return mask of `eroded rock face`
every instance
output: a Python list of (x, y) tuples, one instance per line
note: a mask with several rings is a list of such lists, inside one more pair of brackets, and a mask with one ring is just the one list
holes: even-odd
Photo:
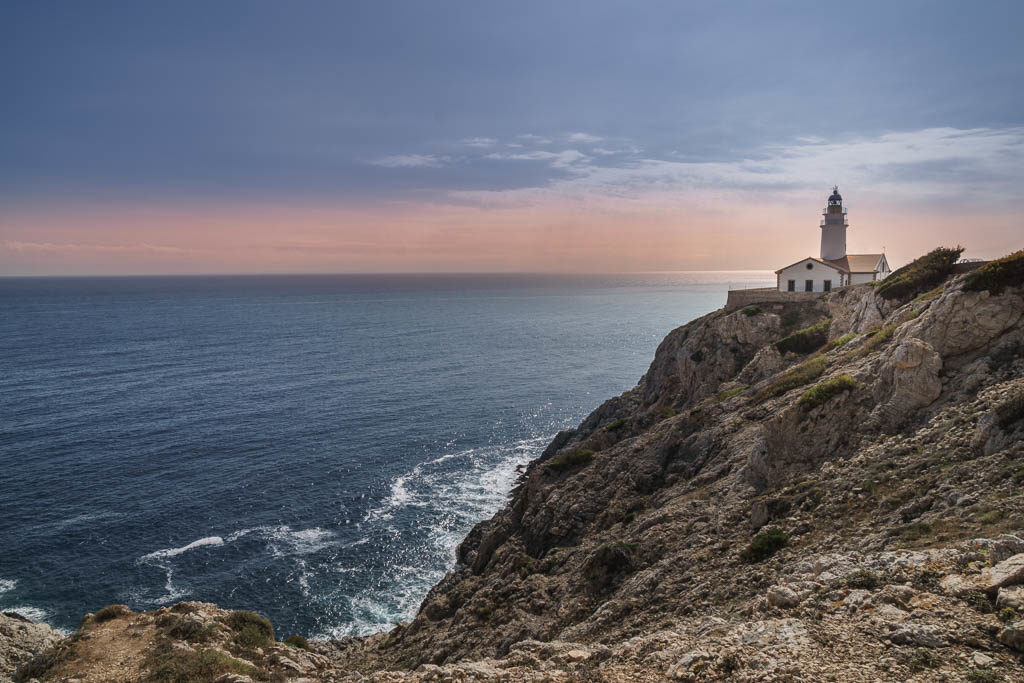
[(1024, 313), (1024, 301), (1018, 293), (1009, 292), (994, 297), (988, 291), (968, 292), (956, 287), (950, 287), (948, 291), (929, 306), (917, 320), (906, 326), (897, 335), (897, 339), (917, 338), (925, 342), (944, 358), (958, 355), (981, 348), (1018, 323)]
[(830, 337), (835, 338), (850, 332), (861, 334), (879, 325), (883, 319), (882, 304), (877, 297), (873, 288), (865, 287), (845, 290), (829, 298), (827, 303), (830, 316), (833, 320), (830, 331)]
[(55, 644), (62, 639), (63, 635), (44, 624), (34, 622), (14, 612), (5, 612), (0, 615), (0, 680), (11, 680), (18, 667), (31, 659), (36, 654)]
[(878, 404), (872, 414), (872, 418), (887, 426), (897, 426), (908, 416), (921, 408), (928, 406), (938, 398), (942, 390), (942, 384), (939, 374), (942, 368), (942, 358), (927, 342), (910, 336), (897, 343), (883, 358), (874, 392)]

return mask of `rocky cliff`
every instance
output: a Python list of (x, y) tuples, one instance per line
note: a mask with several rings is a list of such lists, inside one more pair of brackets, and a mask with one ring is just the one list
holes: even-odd
[(709, 314), (668, 334), (639, 386), (603, 404), (576, 429), (562, 432), (522, 476), (503, 511), (476, 527), (458, 548), (458, 566), (428, 594), (414, 620), (385, 634), (288, 648), (267, 636), (243, 642), (248, 622), (208, 605), (190, 603), (148, 614), (122, 613), (87, 619), (76, 635), (21, 668), (20, 678), (97, 680), (89, 666), (127, 638), (138, 645), (124, 677), (177, 680), (173, 663), (207, 658), (209, 679), (420, 680), (913, 680), (1024, 681), (1024, 291), (1017, 266), (918, 284), (889, 299), (869, 285), (840, 290), (819, 300), (767, 304)]

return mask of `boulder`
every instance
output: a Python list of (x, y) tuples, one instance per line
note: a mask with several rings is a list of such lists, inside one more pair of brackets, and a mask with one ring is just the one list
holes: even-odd
[(982, 571), (981, 578), (984, 589), (988, 591), (993, 592), (1005, 586), (1012, 586), (1024, 583), (1024, 553), (1020, 553)]
[(875, 395), (878, 405), (872, 413), (872, 419), (890, 426), (898, 424), (913, 412), (934, 402), (942, 392), (942, 384), (939, 373), (942, 368), (942, 358), (929, 344), (919, 339), (908, 338), (891, 348), (884, 357), (879, 373), (879, 380), (875, 386)]
[(36, 623), (15, 612), (4, 612), (0, 617), (0, 681), (12, 679), (16, 669), (37, 654), (55, 644), (62, 639), (62, 635), (45, 624)]
[(769, 604), (775, 607), (782, 608), (787, 608), (796, 607), (801, 601), (799, 594), (790, 587), (783, 585), (776, 585), (768, 589), (766, 597)]
[(1013, 623), (1009, 624), (998, 632), (997, 637), (999, 641), (1011, 648), (1020, 651), (1024, 651), (1024, 621), (1018, 621)]
[(996, 601), (996, 605), (998, 609), (1002, 609), (1009, 608), (1024, 614), (1024, 586), (1013, 586), (1011, 587), (1002, 587), (998, 589)]

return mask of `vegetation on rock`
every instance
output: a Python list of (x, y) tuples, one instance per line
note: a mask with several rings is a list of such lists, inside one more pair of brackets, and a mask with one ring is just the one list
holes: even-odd
[(799, 330), (775, 343), (775, 347), (781, 353), (793, 352), (801, 354), (811, 353), (821, 348), (828, 340), (828, 332), (831, 320), (825, 319), (809, 327)]
[(131, 609), (125, 605), (121, 604), (113, 604), (105, 607), (96, 612), (93, 618), (94, 622), (99, 623), (120, 617), (131, 613)]
[(1006, 400), (996, 407), (996, 422), (1000, 429), (1004, 431), (1008, 431), (1018, 422), (1024, 419), (1024, 391)]
[(1020, 250), (1002, 258), (994, 260), (967, 274), (965, 281), (964, 288), (969, 291), (977, 291), (986, 290), (994, 294), (1001, 294), (1006, 287), (1018, 287), (1024, 284), (1024, 250)]
[(306, 650), (310, 650), (310, 647), (307, 639), (300, 635), (295, 634), (290, 636), (283, 641), (284, 644), (293, 647)]
[(933, 288), (951, 274), (964, 247), (955, 248), (939, 247), (893, 272), (874, 289), (878, 295), (887, 300), (905, 299)]
[(241, 647), (254, 648), (263, 647), (274, 642), (274, 631), (271, 622), (266, 618), (253, 612), (244, 610), (237, 610), (231, 613), (227, 621), (227, 625), (236, 632), (235, 640)]
[(847, 391), (851, 391), (858, 385), (852, 376), (846, 375), (840, 375), (818, 384), (804, 392), (798, 400), (798, 404), (806, 410), (809, 410), (822, 405), (835, 396)]
[(587, 449), (577, 449), (559, 454), (547, 461), (546, 466), (554, 471), (561, 472), (566, 470), (584, 466), (590, 463), (593, 459), (594, 451)]
[(802, 363), (787, 371), (761, 391), (760, 398), (765, 399), (781, 395), (791, 390), (810, 383), (822, 375), (827, 368), (827, 360), (823, 357), (816, 357)]
[(789, 537), (781, 528), (773, 527), (757, 534), (741, 555), (741, 559), (749, 563), (755, 563), (768, 559), (787, 544)]

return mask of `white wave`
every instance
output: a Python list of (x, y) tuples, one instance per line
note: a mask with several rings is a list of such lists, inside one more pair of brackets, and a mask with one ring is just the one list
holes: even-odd
[[(396, 622), (410, 619), (417, 611), (425, 594), (455, 565), (455, 549), (474, 524), (492, 515), (503, 505), (523, 466), (540, 455), (550, 436), (543, 436), (494, 447), (474, 448), (446, 454), (418, 464), (392, 481), (388, 497), (365, 515), (364, 523), (387, 523), (399, 508), (428, 508), (435, 513), (421, 516), (428, 532), (422, 566), (389, 566), (386, 580), (381, 587), (355, 595), (337, 596), (348, 606), (349, 622), (328, 629), (322, 636), (333, 637), (368, 634), (391, 628)], [(400, 532), (392, 529), (387, 536), (398, 539)], [(362, 539), (356, 543), (346, 544), (346, 548), (367, 541)], [(440, 466), (453, 460), (460, 462)], [(395, 554), (402, 555), (405, 548)]]
[(155, 551), (139, 558), (139, 561), (144, 562), (160, 559), (173, 557), (199, 547), (210, 546), (218, 546), (224, 544), (224, 539), (219, 536), (212, 536), (199, 539), (181, 547)]
[(268, 538), (268, 545), (275, 556), (304, 555), (314, 553), (334, 544), (335, 533), (316, 527), (299, 530), (294, 530), (289, 526), (281, 526), (273, 529)]
[(12, 591), (17, 585), (17, 580), (0, 579), (0, 594)]

